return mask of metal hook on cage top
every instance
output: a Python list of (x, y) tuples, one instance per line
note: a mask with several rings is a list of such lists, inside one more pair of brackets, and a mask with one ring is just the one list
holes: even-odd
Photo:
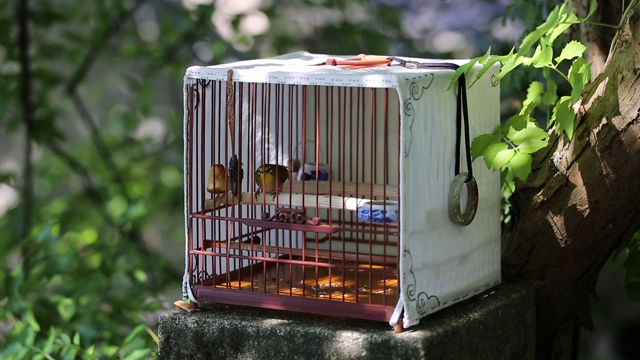
[(296, 161), (298, 166), (297, 173), (297, 180), (300, 181), (311, 181), (310, 180), (327, 181), (331, 179), (331, 171), (329, 165), (323, 162), (324, 153), (319, 146), (314, 146), (315, 151), (319, 152), (319, 157), (313, 162), (307, 162), (305, 158), (301, 167), (299, 158), (298, 160), (300, 146), (304, 143), (311, 143), (315, 145), (316, 141), (311, 140), (300, 141), (296, 146), (295, 158), (294, 163), (294, 172)]
[[(457, 108), (456, 115), (455, 176), (451, 184), (448, 197), (449, 215), (450, 219), (456, 224), (460, 226), (467, 226), (472, 222), (476, 214), (478, 205), (478, 186), (473, 174), (470, 145), (470, 136), (465, 75), (463, 73), (458, 80)], [(460, 172), (460, 159), (462, 131), (464, 128), (464, 141), (467, 172)], [(462, 189), (466, 184), (467, 196), (466, 206), (463, 213), (460, 207), (460, 202), (462, 193)]]

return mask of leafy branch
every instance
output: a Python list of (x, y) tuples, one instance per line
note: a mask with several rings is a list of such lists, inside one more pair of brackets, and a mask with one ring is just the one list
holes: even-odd
[[(508, 55), (490, 56), (491, 48), (483, 56), (473, 59), (459, 69), (452, 83), (464, 72), (472, 80), (472, 85), (492, 67), (498, 63), (502, 65), (498, 75), (493, 80), (496, 84), (509, 73), (522, 66), (539, 69), (544, 81), (534, 81), (528, 87), (526, 97), (519, 112), (512, 116), (492, 133), (479, 136), (472, 141), (472, 155), (474, 159), (482, 157), (488, 168), (501, 171), (503, 197), (507, 200), (515, 190), (515, 178), (526, 181), (532, 170), (532, 154), (548, 146), (549, 131), (554, 131), (559, 135), (566, 135), (569, 140), (573, 137), (576, 114), (574, 107), (579, 103), (582, 91), (590, 79), (590, 66), (583, 56), (586, 46), (576, 40), (563, 45), (558, 54), (556, 49), (559, 36), (572, 26), (585, 22), (597, 10), (597, 2), (592, 0), (587, 17), (581, 19), (574, 15), (571, 2), (556, 6), (549, 14), (546, 21), (524, 37), (518, 49), (512, 48)], [(562, 83), (567, 83), (571, 88), (570, 94), (559, 96), (557, 78)], [(539, 112), (546, 114), (546, 127), (542, 127), (534, 116)]]

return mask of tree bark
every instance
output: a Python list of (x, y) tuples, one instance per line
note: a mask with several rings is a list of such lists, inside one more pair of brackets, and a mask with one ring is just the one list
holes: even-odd
[(512, 200), (515, 211), (514, 227), (504, 232), (503, 274), (506, 280), (534, 285), (536, 292), (537, 359), (575, 358), (580, 327), (589, 326), (589, 295), (594, 289), (598, 274), (609, 257), (629, 241), (640, 223), (640, 123), (640, 5), (636, 3), (623, 20), (612, 51), (599, 74), (583, 93), (574, 137), (570, 142), (564, 137), (553, 137), (551, 149), (534, 159), (534, 170), (526, 183), (519, 184)]

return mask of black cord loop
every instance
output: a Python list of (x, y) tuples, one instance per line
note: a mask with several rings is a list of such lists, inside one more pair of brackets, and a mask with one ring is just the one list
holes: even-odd
[[(477, 182), (473, 176), (470, 142), (469, 114), (468, 109), (465, 74), (461, 74), (457, 82), (456, 125), (455, 158), (455, 175), (450, 187), (448, 199), (449, 215), (452, 222), (460, 226), (466, 226), (470, 224), (475, 217), (477, 211), (479, 198)], [(408, 61), (391, 56), (391, 60), (400, 64), (390, 66), (402, 66), (411, 69), (440, 69), (457, 70), (459, 65), (451, 63), (437, 63)], [(464, 141), (467, 172), (460, 172), (462, 132), (464, 130)], [(467, 202), (464, 212), (460, 206), (461, 195), (463, 186), (467, 188)]]
[[(455, 176), (459, 175), (460, 171), (462, 131), (464, 128), (464, 141), (467, 170), (467, 175), (465, 183), (470, 182), (473, 178), (473, 174), (470, 143), (470, 135), (468, 109), (465, 74), (463, 72), (457, 82), (457, 96), (456, 119), (455, 170)], [(434, 62), (419, 62), (407, 60), (395, 57), (390, 57), (391, 60), (396, 62), (400, 65), (389, 65), (392, 66), (401, 66), (410, 69), (434, 69), (457, 70), (460, 66), (454, 63)]]

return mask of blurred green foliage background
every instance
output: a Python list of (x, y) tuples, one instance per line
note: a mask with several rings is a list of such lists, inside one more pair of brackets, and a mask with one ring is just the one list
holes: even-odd
[[(115, 358), (136, 359), (154, 357), (157, 347), (157, 316), (181, 296), (184, 230), (182, 179), (182, 81), (186, 67), (270, 56), (300, 50), (332, 54), (378, 54), (446, 58), (463, 58), (481, 55), (490, 45), (495, 53), (505, 53), (517, 42), (524, 29), (541, 21), (544, 12), (524, 8), (525, 21), (502, 18), (506, 12), (515, 16), (508, 0), (481, 1), (323, 0), (113, 0), (91, 1), (69, 0), (17, 0), (0, 2), (0, 267), (0, 359), (42, 358), (69, 359)], [(516, 99), (526, 85), (503, 84), (504, 92)], [(514, 100), (505, 99), (505, 117), (513, 106)]]

